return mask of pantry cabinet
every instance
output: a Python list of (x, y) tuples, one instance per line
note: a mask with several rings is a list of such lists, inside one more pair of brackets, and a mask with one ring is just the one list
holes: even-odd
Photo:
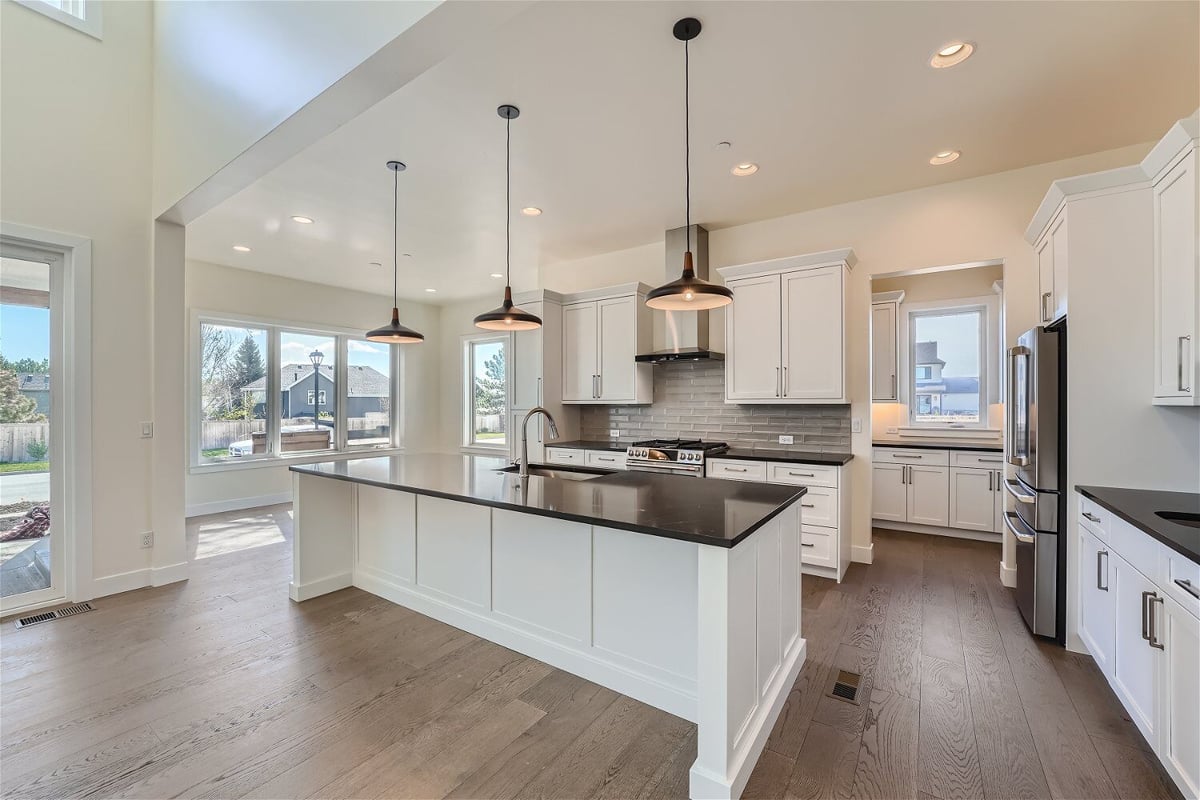
[(734, 294), (734, 302), (726, 308), (726, 402), (743, 404), (833, 404), (849, 402), (846, 388), (845, 297), (847, 275), (855, 260), (852, 250), (840, 250), (718, 269)]
[(649, 288), (643, 284), (630, 285), (563, 296), (562, 354), (563, 401), (572, 404), (647, 404), (652, 402), (652, 365), (636, 363), (635, 356), (651, 349), (652, 323), (650, 311), (645, 305), (645, 296)]
[[(574, 438), (578, 429), (578, 417), (575, 411), (563, 405), (562, 366), (563, 310), (560, 294), (547, 290), (538, 290), (514, 295), (515, 304), (539, 316), (544, 324), (538, 329), (510, 333), (509, 365), (511, 398), (507, 425), (510, 458), (520, 457), (521, 424), (530, 409), (541, 406), (549, 410), (556, 420), (562, 435)], [(530, 461), (541, 461), (546, 437), (544, 418), (529, 424), (528, 441)]]

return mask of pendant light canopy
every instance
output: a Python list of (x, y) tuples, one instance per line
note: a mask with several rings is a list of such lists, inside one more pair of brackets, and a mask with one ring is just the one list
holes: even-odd
[(539, 317), (514, 305), (512, 298), (511, 283), (511, 121), (519, 116), (519, 108), (506, 104), (498, 107), (497, 112), (500, 117), (506, 120), (506, 284), (502, 306), (474, 317), (475, 326), (484, 330), (499, 331), (522, 331), (540, 328), (543, 322)]
[(683, 258), (682, 274), (679, 279), (653, 289), (647, 296), (646, 305), (655, 309), (670, 311), (698, 311), (721, 307), (732, 302), (732, 291), (725, 286), (711, 283), (696, 277), (691, 249), (690, 192), (690, 71), (688, 43), (699, 35), (702, 25), (696, 18), (685, 18), (676, 22), (673, 28), (674, 37), (684, 43), (685, 59), (685, 212), (687, 234), (687, 248)]
[(394, 265), (393, 274), (393, 291), (394, 303), (391, 320), (388, 325), (369, 331), (365, 337), (370, 341), (391, 344), (403, 344), (424, 342), (424, 335), (400, 324), (398, 313), (398, 246), (396, 240), (398, 233), (398, 174), (407, 167), (401, 161), (387, 161), (387, 167), (394, 172), (394, 213), (393, 246)]

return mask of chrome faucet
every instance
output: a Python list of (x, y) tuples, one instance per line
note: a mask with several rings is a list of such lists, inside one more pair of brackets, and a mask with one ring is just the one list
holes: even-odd
[(556, 423), (551, 414), (544, 408), (539, 406), (532, 409), (526, 414), (521, 424), (521, 456), (519, 462), (519, 476), (524, 478), (529, 476), (529, 465), (527, 439), (527, 423), (534, 415), (541, 414), (545, 416), (548, 424), (551, 439), (557, 439), (559, 435)]

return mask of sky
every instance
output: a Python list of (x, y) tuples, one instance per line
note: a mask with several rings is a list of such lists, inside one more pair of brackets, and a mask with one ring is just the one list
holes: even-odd
[(26, 357), (41, 360), (49, 357), (50, 349), (50, 340), (49, 309), (5, 304), (0, 306), (0, 351), (7, 359), (16, 360)]
[[(309, 354), (315, 350), (323, 352), (323, 365), (333, 365), (336, 361), (336, 345), (333, 337), (286, 332), (281, 333), (280, 348), (281, 365), (293, 364), (310, 365)], [(390, 373), (390, 358), (387, 345), (351, 339), (348, 343), (348, 364), (354, 366), (371, 366), (386, 376)], [(235, 347), (249, 333), (258, 345), (265, 365), (266, 359), (266, 330), (229, 326), (213, 326), (233, 336)]]
[(976, 377), (980, 376), (979, 363), (979, 322), (976, 314), (959, 314), (943, 316), (919, 316), (914, 319), (917, 342), (938, 341), (938, 357), (946, 362), (942, 375), (948, 377)]

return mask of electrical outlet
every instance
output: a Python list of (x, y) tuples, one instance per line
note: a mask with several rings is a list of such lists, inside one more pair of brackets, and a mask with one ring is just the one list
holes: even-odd
[(141, 438), (153, 438), (153, 422), (147, 421), (141, 422)]
[(610, 429), (609, 436), (613, 439), (618, 439), (620, 436), (620, 429)]
[(154, 543), (153, 540), (154, 535), (153, 532), (144, 532), (141, 536), (141, 542), (140, 547), (144, 549), (147, 548), (152, 548)]
[(778, 444), (788, 445), (792, 445), (794, 442), (794, 436), (790, 435), (779, 435), (778, 440)]
[(862, 422), (862, 418), (852, 418), (851, 425), (852, 433), (861, 433), (863, 429)]
[(889, 434), (897, 434), (898, 432), (898, 428), (896, 427), (887, 427), (886, 429), (886, 433)]

